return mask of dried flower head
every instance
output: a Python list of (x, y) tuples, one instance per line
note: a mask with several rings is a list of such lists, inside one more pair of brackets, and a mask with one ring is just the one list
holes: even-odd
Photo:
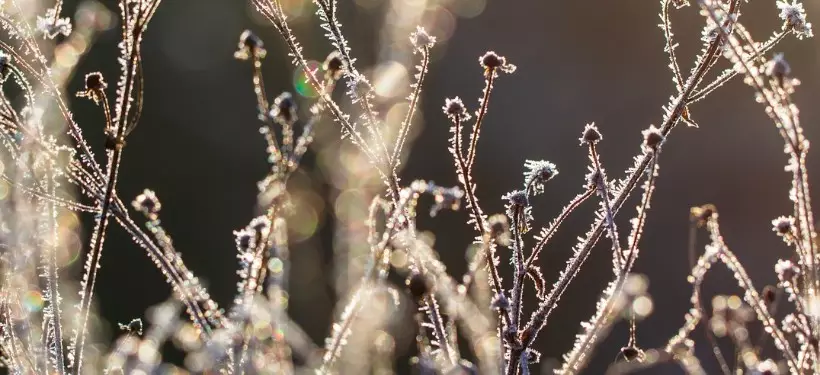
[(508, 206), (517, 207), (524, 207), (529, 205), (528, 197), (527, 193), (523, 190), (517, 190), (506, 194), (501, 198), (507, 201)]
[(85, 77), (85, 86), (84, 90), (77, 93), (77, 96), (87, 98), (93, 100), (95, 104), (99, 104), (100, 101), (103, 100), (104, 91), (107, 87), (107, 83), (105, 82), (104, 78), (100, 72), (87, 73)]
[(261, 59), (265, 57), (267, 51), (263, 48), (264, 44), (262, 40), (250, 30), (244, 30), (240, 36), (238, 44), (238, 49), (234, 54), (234, 58), (241, 60), (247, 60), (251, 58), (256, 58)]
[(505, 194), (502, 198), (507, 202), (505, 205), (507, 216), (511, 218), (513, 221), (518, 223), (516, 230), (520, 231), (521, 234), (529, 231), (532, 218), (532, 208), (529, 203), (527, 191), (522, 190), (518, 190)]
[(327, 56), (323, 64), (323, 69), (326, 73), (326, 77), (333, 80), (337, 80), (341, 78), (344, 74), (347, 68), (344, 60), (342, 54), (338, 51), (334, 50)]
[(287, 92), (283, 92), (276, 98), (271, 106), (270, 115), (276, 122), (286, 124), (293, 124), (298, 119), (297, 114), (297, 104), (291, 93)]
[(545, 190), (545, 183), (551, 179), (559, 173), (556, 167), (556, 165), (548, 161), (540, 160), (527, 160), (524, 165), (526, 169), (524, 173), (526, 191), (535, 195), (542, 194)]
[(236, 244), (238, 249), (243, 252), (247, 252), (254, 247), (255, 236), (254, 232), (247, 229), (242, 229), (234, 232)]
[(660, 129), (655, 127), (654, 125), (650, 125), (650, 127), (642, 131), (642, 134), (644, 138), (643, 147), (648, 152), (653, 152), (657, 150), (661, 146), (665, 139), (665, 137), (662, 133)]
[(788, 216), (781, 216), (773, 220), (772, 219), (773, 230), (780, 236), (786, 236), (790, 235), (794, 226), (795, 221), (794, 217)]
[(499, 70), (505, 73), (512, 73), (516, 70), (516, 66), (508, 63), (505, 57), (499, 55), (493, 51), (489, 51), (479, 58), (479, 62), (485, 70), (485, 75), (490, 74), (490, 73), (494, 74)]
[(138, 195), (132, 203), (132, 206), (137, 210), (141, 212), (146, 215), (154, 215), (158, 214), (161, 208), (161, 204), (154, 191), (147, 189), (145, 189), (142, 194)]
[(499, 311), (504, 312), (509, 311), (510, 307), (510, 302), (503, 292), (497, 294), (492, 298), (491, 303), (491, 308), (495, 311)]
[(715, 206), (711, 204), (706, 204), (701, 206), (690, 208), (690, 214), (691, 218), (697, 222), (699, 226), (702, 226), (711, 218), (718, 212)]
[(453, 98), (445, 98), (445, 104), (442, 109), (447, 116), (454, 120), (458, 119), (461, 121), (465, 121), (469, 120), (470, 116), (465, 107), (462, 101), (458, 96)]
[(803, 4), (798, 2), (797, 0), (783, 0), (781, 1), (777, 1), (777, 6), (780, 11), (779, 17), (784, 21), (783, 30), (790, 30), (794, 31), (797, 38), (800, 39), (813, 36), (812, 27), (811, 23), (806, 22), (806, 14)]
[(782, 260), (778, 260), (775, 266), (775, 271), (777, 275), (778, 279), (781, 283), (788, 284), (792, 283), (795, 278), (801, 273), (800, 269), (795, 263), (790, 260), (784, 260), (780, 259)]
[(436, 38), (428, 34), (426, 30), (422, 26), (417, 26), (415, 32), (411, 33), (410, 40), (414, 48), (414, 52), (420, 52), (424, 53), (435, 45), (436, 41)]
[(602, 140), (602, 136), (594, 122), (585, 125), (582, 135), (580, 139), (581, 145), (588, 144), (595, 144), (601, 140)]
[(786, 60), (783, 53), (776, 53), (765, 65), (765, 74), (770, 77), (776, 79), (777, 81), (782, 83), (785, 79), (789, 77), (791, 73), (791, 68), (789, 64)]

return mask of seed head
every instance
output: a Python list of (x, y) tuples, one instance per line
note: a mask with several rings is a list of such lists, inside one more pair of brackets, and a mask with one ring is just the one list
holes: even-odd
[(812, 27), (811, 23), (806, 22), (806, 15), (804, 7), (802, 3), (797, 2), (797, 0), (783, 0), (781, 1), (777, 1), (777, 6), (780, 11), (779, 17), (784, 21), (783, 30), (793, 30), (796, 36), (800, 39), (813, 36)]
[(782, 283), (792, 283), (795, 277), (797, 277), (801, 272), (800, 268), (790, 260), (778, 260), (775, 266), (775, 270), (779, 281)]
[(790, 234), (794, 225), (795, 219), (790, 216), (781, 216), (771, 221), (773, 225), (773, 230), (780, 236), (786, 236)]
[(161, 204), (154, 191), (147, 189), (145, 189), (143, 193), (137, 196), (133, 202), (132, 201), (132, 206), (137, 210), (148, 216), (153, 216), (158, 214), (161, 208)]
[(77, 96), (87, 98), (93, 100), (97, 105), (103, 99), (104, 91), (107, 87), (107, 83), (105, 82), (104, 78), (100, 72), (92, 72), (85, 75), (85, 89), (77, 93)]
[(495, 74), (499, 70), (505, 73), (512, 73), (516, 70), (516, 66), (508, 63), (505, 57), (499, 55), (493, 51), (489, 51), (479, 58), (479, 62), (485, 70), (485, 75), (491, 74)]
[(340, 52), (334, 50), (328, 55), (323, 64), (323, 69), (326, 73), (326, 77), (336, 81), (342, 77), (347, 67), (342, 55)]
[(665, 137), (662, 133), (660, 129), (655, 127), (654, 125), (650, 125), (650, 127), (642, 132), (644, 139), (643, 145), (644, 149), (649, 152), (653, 152), (657, 150), (661, 146), (665, 139)]
[(94, 72), (88, 73), (85, 77), (85, 90), (103, 90), (107, 88), (107, 84), (104, 79), (104, 78), (100, 72)]
[(517, 190), (509, 193), (503, 196), (502, 199), (508, 200), (508, 205), (511, 206), (524, 207), (529, 205), (528, 197), (525, 191), (521, 190)]
[(524, 172), (525, 184), (527, 187), (527, 192), (532, 191), (533, 195), (542, 194), (545, 190), (545, 183), (558, 174), (558, 171), (555, 164), (550, 162), (541, 160), (537, 161), (531, 160), (526, 160), (525, 165), (526, 171)]
[(770, 77), (775, 79), (779, 82), (782, 82), (791, 75), (791, 68), (789, 64), (782, 53), (777, 53), (765, 65), (765, 74)]
[(288, 92), (282, 92), (274, 101), (271, 107), (270, 116), (276, 121), (283, 124), (293, 124), (298, 119), (297, 114), (297, 105), (292, 95)]
[(265, 57), (267, 51), (263, 48), (264, 44), (262, 40), (250, 30), (244, 30), (240, 36), (237, 50), (234, 55), (235, 58), (241, 60), (247, 60), (251, 58), (257, 58), (261, 59)]
[(498, 311), (503, 312), (509, 311), (511, 305), (509, 300), (503, 293), (499, 293), (494, 296), (491, 302), (491, 307), (494, 311)]
[(442, 108), (445, 114), (453, 120), (458, 119), (461, 121), (465, 121), (469, 120), (470, 116), (467, 111), (462, 101), (458, 96), (453, 98), (445, 98), (445, 104)]
[(416, 31), (410, 34), (410, 40), (413, 45), (416, 52), (426, 53), (426, 51), (434, 46), (436, 42), (436, 38), (428, 34), (424, 28), (420, 26), (417, 26)]
[(716, 207), (711, 204), (707, 204), (697, 207), (692, 207), (690, 210), (690, 215), (692, 219), (697, 221), (698, 225), (701, 226), (705, 224), (712, 216), (716, 215), (717, 211)]
[(594, 123), (590, 123), (585, 125), (582, 135), (580, 139), (581, 145), (588, 144), (595, 144), (599, 142), (602, 138), (601, 134)]

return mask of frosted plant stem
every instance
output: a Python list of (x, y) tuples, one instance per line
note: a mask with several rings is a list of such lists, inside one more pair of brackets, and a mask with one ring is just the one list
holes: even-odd
[[(590, 233), (581, 243), (574, 257), (568, 262), (567, 266), (545, 300), (532, 315), (525, 329), (531, 331), (524, 345), (528, 346), (532, 344), (540, 331), (546, 324), (548, 318), (561, 296), (580, 269), (602, 233), (606, 220), (602, 218), (596, 221)], [(664, 122), (660, 129), (661, 134), (668, 139), (668, 135), (681, 118), (687, 103), (686, 99), (694, 90), (696, 85), (708, 70), (707, 62), (719, 52), (719, 44), (717, 40), (710, 42), (703, 57), (699, 58), (692, 74), (687, 81), (683, 91), (671, 102), (665, 114)], [(615, 197), (613, 207), (613, 215), (617, 215), (618, 211), (633, 190), (641, 175), (645, 172), (654, 156), (642, 153), (636, 159), (634, 167), (627, 171), (627, 177)]]
[(410, 97), (409, 107), (405, 118), (398, 133), (394, 147), (393, 153), (390, 159), (390, 166), (388, 169), (396, 173), (396, 169), (400, 162), (401, 153), (411, 126), (421, 93), (422, 87), (428, 70), (430, 47), (425, 45), (422, 49), (422, 59), (417, 79), (414, 90)]
[(490, 97), (493, 87), (494, 80), (496, 75), (495, 68), (489, 68), (486, 74), (485, 86), (480, 104), (480, 109), (476, 117), (476, 120), (472, 130), (468, 152), (466, 159), (467, 173), (468, 175), (472, 175), (473, 167), (475, 159), (478, 139), (479, 139), (481, 126), (486, 115), (488, 108)]
[[(87, 337), (86, 330), (91, 308), (91, 303), (98, 269), (100, 268), (100, 260), (108, 224), (108, 217), (110, 213), (124, 144), (125, 128), (124, 123), (116, 127), (115, 142), (113, 149), (108, 149), (108, 170), (105, 191), (103, 199), (100, 203), (100, 214), (96, 221), (92, 236), (91, 244), (85, 265), (85, 273), (83, 277), (80, 303), (79, 307), (80, 321), (73, 340), (74, 344), (73, 352), (76, 357), (76, 373), (81, 374), (83, 351)], [(102, 101), (108, 124), (111, 124), (107, 98), (103, 95)]]
[[(48, 300), (51, 310), (49, 323), (53, 332), (53, 338), (54, 356), (48, 356), (56, 361), (53, 364), (58, 374), (62, 375), (65, 374), (65, 368), (63, 350), (63, 330), (61, 321), (62, 317), (60, 302), (58, 282), (59, 278), (57, 261), (58, 243), (59, 240), (56, 221), (57, 213), (53, 202), (49, 202), (47, 206), (49, 233), (51, 237), (47, 256), (47, 285), (49, 298)], [(56, 195), (56, 184), (53, 180), (53, 172), (50, 171), (47, 176), (48, 189), (51, 195)], [(50, 346), (46, 345), (46, 350), (51, 350)]]

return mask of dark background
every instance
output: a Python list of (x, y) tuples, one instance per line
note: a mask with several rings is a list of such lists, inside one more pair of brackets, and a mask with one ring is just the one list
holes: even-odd
[[(589, 1), (490, 0), (481, 14), (473, 18), (458, 17), (452, 38), (438, 46), (425, 88), (422, 132), (402, 174), (404, 182), (422, 178), (453, 186), (457, 181), (448, 149), (448, 122), (439, 110), (445, 97), (460, 96), (474, 109), (484, 81), (475, 58), (492, 48), (518, 66), (519, 71), (498, 81), (480, 143), (476, 171), (479, 196), (487, 213), (502, 212), (501, 194), (519, 187), (525, 159), (547, 159), (557, 164), (562, 173), (550, 183), (546, 194), (533, 200), (537, 227), (547, 224), (580, 189), (588, 160), (577, 139), (585, 123), (595, 121), (605, 136), (600, 151), (611, 178), (620, 178), (640, 146), (640, 130), (662, 121), (662, 107), (674, 92), (657, 17), (660, 6), (655, 0)], [(266, 173), (264, 143), (258, 131), (249, 64), (232, 58), (238, 35), (248, 27), (265, 39), (268, 55), (263, 64), (270, 95), (292, 89), (292, 68), (277, 34), (245, 1), (212, 0), (168, 0), (161, 5), (144, 41), (145, 105), (141, 122), (127, 142), (118, 192), (127, 201), (147, 187), (154, 189), (163, 201), (163, 222), (189, 267), (206, 281), (215, 300), (228, 307), (237, 282), (233, 230), (241, 228), (255, 215), (256, 184)], [(773, 261), (791, 254), (771, 230), (770, 219), (791, 212), (782, 142), (760, 106), (753, 101), (752, 90), (736, 79), (690, 109), (701, 128), (678, 127), (664, 146), (658, 183), (636, 269), (649, 277), (655, 312), (638, 327), (638, 344), (646, 348), (661, 346), (681, 325), (689, 304), (687, 241), (689, 207), (705, 203), (718, 205), (727, 242), (746, 266), (759, 288), (774, 281)], [(148, 307), (166, 299), (170, 290), (142, 250), (114, 225), (102, 261), (96, 301), (103, 316), (114, 323), (141, 316)], [(326, 212), (318, 236), (295, 245), (290, 313), (319, 342), (327, 334), (334, 302), (331, 213)], [(538, 347), (548, 357), (558, 357), (571, 347), (580, 321), (588, 319), (606, 282), (611, 278), (609, 242), (602, 240), (551, 318)], [(788, 39), (775, 49), (784, 53), (803, 84), (795, 96), (809, 140), (818, 138), (820, 75), (817, 41)], [(374, 38), (385, 26), (381, 1), (368, 8), (343, 0), (341, 19), (361, 68), (370, 66), (377, 57)], [(421, 227), (436, 229), (436, 247), (455, 276), (465, 269), (463, 251), (472, 238), (464, 211), (421, 220)], [(592, 203), (569, 219), (540, 260), (551, 283), (571, 253), (576, 237), (583, 234), (592, 220)], [(687, 74), (700, 47), (701, 16), (691, 7), (673, 13), (682, 69)], [(105, 33), (80, 64), (78, 74), (99, 70), (115, 82), (117, 28)], [(761, 41), (781, 26), (774, 1), (756, 1), (745, 7), (742, 20)], [(102, 122), (97, 109), (86, 101), (75, 101), (73, 108), (93, 147), (102, 155)], [(295, 27), (309, 57), (321, 61), (330, 50), (314, 18)], [(611, 333), (586, 372), (601, 374), (627, 340), (622, 323)], [(719, 266), (707, 280), (709, 293), (738, 293), (731, 275)], [(319, 195), (329, 191), (323, 172), (315, 169), (311, 157), (305, 167)], [(628, 203), (619, 219), (622, 239), (626, 237), (637, 196)], [(715, 368), (700, 334), (698, 352), (708, 368)], [(817, 152), (809, 152), (809, 171), (817, 165)], [(820, 8), (808, 3), (809, 22)], [(312, 15), (313, 5), (306, 3), (305, 17)], [(654, 371), (676, 373), (671, 366)], [(80, 79), (71, 86), (80, 89)]]

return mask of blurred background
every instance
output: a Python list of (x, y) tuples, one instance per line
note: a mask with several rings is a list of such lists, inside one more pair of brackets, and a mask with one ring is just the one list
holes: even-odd
[[(581, 188), (587, 168), (587, 153), (577, 142), (584, 124), (595, 121), (605, 137), (599, 149), (610, 178), (622, 178), (642, 140), (640, 131), (662, 120), (662, 107), (675, 92), (658, 23), (659, 1), (407, 0), (344, 0), (339, 3), (341, 20), (360, 70), (366, 71), (379, 95), (378, 108), (392, 123), (403, 114), (416, 59), (409, 48), (409, 33), (420, 23), (438, 38), (409, 152), (401, 175), (404, 183), (423, 178), (449, 187), (458, 183), (448, 148), (449, 122), (440, 111), (445, 97), (461, 96), (471, 110), (476, 110), (484, 79), (476, 58), (493, 49), (518, 66), (518, 72), (498, 79), (478, 150), (476, 175), (479, 198), (486, 213), (503, 212), (502, 194), (520, 187), (525, 159), (546, 159), (557, 164), (561, 172), (533, 202), (536, 227), (546, 225)], [(258, 214), (256, 184), (266, 173), (265, 143), (258, 130), (250, 64), (233, 58), (240, 32), (249, 28), (262, 37), (269, 54), (262, 65), (269, 94), (295, 92), (304, 110), (316, 97), (290, 62), (278, 33), (245, 1), (211, 0), (168, 0), (161, 5), (144, 41), (145, 102), (142, 120), (127, 142), (118, 192), (127, 201), (148, 188), (155, 190), (163, 203), (163, 222), (190, 269), (200, 275), (220, 305), (229, 306), (238, 281), (233, 232)], [(636, 270), (647, 275), (655, 311), (638, 325), (637, 342), (643, 348), (659, 347), (678, 330), (689, 307), (688, 256), (689, 207), (706, 203), (718, 205), (725, 237), (760, 288), (775, 281), (774, 262), (791, 254), (771, 229), (770, 219), (791, 212), (782, 142), (749, 88), (736, 79), (690, 109), (700, 128), (678, 127), (664, 145), (659, 178)], [(296, 206), (291, 226), (292, 273), (289, 306), (291, 314), (318, 343), (328, 334), (334, 304), (354, 272), (348, 264), (357, 264), (366, 198), (380, 187), (374, 178), (360, 178), (371, 167), (338, 139), (338, 126), (327, 120), (320, 126), (317, 146), (291, 184)], [(142, 316), (147, 308), (166, 299), (170, 290), (142, 250), (118, 227), (112, 225), (96, 293), (99, 309), (116, 335), (116, 324)], [(551, 318), (537, 345), (547, 363), (570, 349), (580, 321), (588, 319), (611, 273), (610, 243), (602, 240)], [(778, 46), (802, 83), (795, 96), (809, 140), (819, 140), (820, 50), (817, 39), (798, 41), (791, 36)], [(451, 274), (458, 277), (466, 270), (465, 252), (474, 235), (465, 222), (467, 214), (463, 210), (420, 219), (421, 229), (429, 230)], [(595, 204), (588, 204), (571, 217), (540, 258), (548, 282), (554, 281), (576, 242), (592, 222)], [(283, 0), (308, 58), (321, 62), (332, 48), (321, 33), (313, 4), (307, 0)], [(101, 35), (80, 64), (72, 88), (80, 90), (84, 73), (101, 70), (111, 83), (116, 81), (117, 26)], [(680, 46), (677, 50), (683, 72), (688, 72), (700, 47), (702, 17), (691, 6), (673, 13), (673, 26)], [(758, 0), (745, 5), (741, 21), (762, 41), (781, 26), (774, 0)], [(94, 148), (102, 155), (102, 115), (89, 101), (73, 100), (74, 114)], [(599, 348), (586, 373), (603, 373), (627, 341), (626, 325), (620, 322)], [(707, 295), (738, 292), (730, 274), (718, 266), (707, 278)], [(413, 350), (412, 333), (395, 341), (402, 373)], [(699, 329), (696, 336), (698, 354), (708, 370), (716, 367)], [(634, 196), (618, 219), (624, 239), (639, 196)], [(820, 2), (807, 0), (808, 21), (820, 20)], [(820, 167), (817, 151), (809, 153), (809, 171)], [(652, 369), (649, 373), (679, 373), (672, 366)], [(91, 218), (83, 217), (87, 237)], [(350, 251), (333, 253), (334, 245)], [(115, 1), (103, 2), (115, 12)], [(73, 262), (77, 275), (82, 262)]]

